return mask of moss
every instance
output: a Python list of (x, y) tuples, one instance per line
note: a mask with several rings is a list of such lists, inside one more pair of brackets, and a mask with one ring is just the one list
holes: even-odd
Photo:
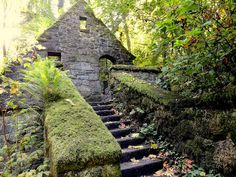
[[(110, 164), (119, 164), (120, 153), (121, 153), (120, 147), (103, 123), (93, 110), (76, 90), (76, 89), (70, 80), (65, 75), (60, 91), (61, 95), (61, 99), (55, 102), (51, 102), (47, 104), (45, 124), (48, 138), (51, 166), (51, 171), (55, 177), (59, 173), (63, 173), (71, 171), (82, 171), (88, 168)], [(113, 173), (111, 170), (107, 174)]]
[(128, 88), (140, 93), (140, 94), (144, 95), (153, 100), (157, 102), (165, 105), (169, 105), (170, 103), (174, 103), (178, 97), (172, 93), (168, 91), (164, 90), (159, 87), (155, 85), (153, 85), (142, 80), (135, 78), (132, 76), (126, 73), (113, 73), (112, 76), (122, 84), (127, 86)]
[(184, 141), (182, 140), (192, 139), (194, 136), (193, 122), (188, 120), (183, 120), (177, 124), (177, 126), (173, 128), (173, 130), (172, 134), (176, 137), (178, 141)]
[(204, 139), (201, 137), (197, 136), (192, 140), (188, 140), (186, 143), (185, 148), (185, 152), (195, 158), (193, 159), (196, 159), (196, 162), (199, 162), (201, 157), (203, 154), (203, 150), (202, 146), (203, 146), (202, 144)]
[(141, 67), (130, 65), (113, 65), (111, 69), (112, 70), (116, 70), (121, 71), (119, 70), (126, 71), (141, 72), (139, 71), (143, 72), (141, 71), (146, 72), (154, 73), (158, 74), (162, 72), (161, 71), (160, 68), (152, 67)]
[(112, 177), (121, 176), (120, 168), (119, 164), (115, 165), (111, 165), (99, 166), (88, 168), (84, 170), (79, 172), (73, 171), (67, 173), (62, 175), (62, 176), (67, 177)]

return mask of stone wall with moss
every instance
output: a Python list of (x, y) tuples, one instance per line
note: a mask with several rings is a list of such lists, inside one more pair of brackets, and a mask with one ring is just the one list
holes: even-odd
[[(135, 78), (131, 75), (124, 73), (112, 72), (111, 88), (114, 99), (118, 102), (117, 107), (125, 111), (125, 115), (132, 119), (136, 123), (136, 127), (141, 127), (145, 123), (149, 124), (154, 123), (156, 127), (158, 134), (174, 145), (177, 151), (183, 154), (186, 154), (193, 159), (201, 166), (207, 169), (216, 169), (217, 171), (222, 173), (222, 176), (235, 176), (236, 162), (236, 109), (226, 110), (209, 108), (197, 107), (193, 104), (185, 105), (182, 99), (177, 95), (146, 82)], [(138, 107), (140, 111), (134, 114), (133, 113)]]
[[(77, 0), (75, 5), (66, 13), (52, 26), (43, 33), (38, 40), (41, 45), (46, 48), (38, 52), (42, 57), (50, 56), (50, 53), (56, 53), (61, 55), (61, 60), (64, 69), (69, 71), (73, 82), (82, 95), (88, 99), (93, 99), (94, 96), (101, 94), (102, 90), (99, 78), (99, 58), (106, 58), (111, 59), (113, 63), (126, 64), (130, 64), (135, 57), (129, 53), (103, 23), (93, 15), (92, 10), (84, 0)], [(81, 29), (81, 22), (86, 23), (86, 29)]]
[(120, 147), (114, 138), (102, 122), (99, 116), (98, 117), (92, 108), (77, 91), (70, 79), (65, 76), (60, 90), (60, 98), (56, 101), (48, 103), (45, 114), (45, 126), (47, 133), (48, 152), (50, 161), (50, 169), (52, 176), (78, 176), (83, 177), (87, 176), (116, 177), (120, 177), (120, 170), (119, 161), (121, 153)]
[(114, 73), (125, 72), (130, 74), (135, 77), (146, 81), (152, 83), (156, 84), (156, 83), (160, 82), (160, 78), (159, 75), (161, 72), (161, 70), (155, 67), (139, 67), (131, 65), (113, 65), (111, 69), (112, 72)]
[(7, 143), (1, 142), (0, 155), (0, 176), (5, 177), (15, 177), (40, 176), (49, 177), (49, 168), (48, 159), (44, 155), (44, 130), (42, 124), (42, 116), (41, 112), (39, 112), (33, 109), (21, 109), (23, 110), (14, 111), (10, 116), (9, 114), (6, 118), (11, 124), (10, 128), (15, 130), (11, 131), (9, 135), (7, 133)]

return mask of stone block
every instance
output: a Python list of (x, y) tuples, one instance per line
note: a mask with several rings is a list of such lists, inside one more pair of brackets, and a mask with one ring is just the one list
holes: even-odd
[(92, 73), (88, 74), (88, 79), (92, 81), (96, 81), (99, 80), (99, 76), (98, 73)]
[(76, 77), (76, 80), (89, 80), (90, 78), (90, 76), (86, 75), (80, 75)]

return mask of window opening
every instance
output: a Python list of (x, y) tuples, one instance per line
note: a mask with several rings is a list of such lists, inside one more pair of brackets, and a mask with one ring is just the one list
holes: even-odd
[(62, 69), (63, 67), (63, 65), (61, 61), (61, 53), (57, 52), (48, 52), (48, 58), (55, 61), (56, 67)]
[(56, 61), (61, 61), (61, 53), (57, 52), (48, 52), (48, 58), (51, 59), (58, 60)]
[(85, 17), (80, 17), (80, 31), (83, 31), (87, 30), (87, 18)]

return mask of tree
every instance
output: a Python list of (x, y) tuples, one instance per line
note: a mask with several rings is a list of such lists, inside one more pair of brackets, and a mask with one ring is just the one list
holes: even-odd
[(236, 69), (235, 55), (236, 47), (236, 31), (235, 27), (236, 17), (236, 5), (234, 0), (209, 0), (205, 1), (199, 0), (174, 0), (168, 1), (162, 0), (118, 1), (111, 0), (107, 1), (103, 0), (93, 0), (91, 3), (96, 13), (121, 40), (137, 57), (134, 63), (141, 66), (156, 66), (163, 67), (164, 75), (172, 85), (177, 85), (178, 90), (184, 93), (200, 95), (205, 92), (211, 92), (215, 89), (221, 89), (226, 87), (231, 84), (236, 83), (235, 73)]
[[(5, 0), (3, 0), (2, 4), (3, 2), (3, 14), (2, 25), (2, 29), (4, 32), (6, 27), (6, 23), (7, 9), (7, 1)], [(7, 55), (6, 48), (5, 40), (3, 37), (2, 51), (4, 59)]]

